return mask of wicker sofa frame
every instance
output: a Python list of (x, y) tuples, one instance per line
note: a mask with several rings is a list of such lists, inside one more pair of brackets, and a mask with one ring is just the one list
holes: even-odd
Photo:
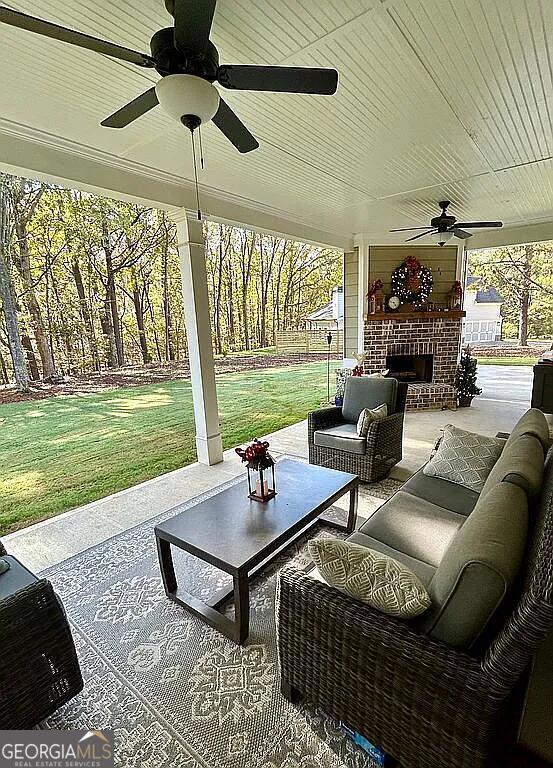
[(362, 455), (315, 445), (314, 440), (314, 432), (343, 424), (342, 409), (338, 407), (329, 407), (308, 413), (308, 442), (310, 463), (355, 474), (364, 482), (370, 483), (379, 481), (388, 475), (393, 466), (402, 460), (402, 446), (404, 415), (407, 393), (407, 384), (399, 382), (398, 387), (395, 412), (383, 419), (370, 424), (367, 436), (366, 452)]
[(337, 719), (342, 720), (395, 758), (403, 768), (486, 768), (504, 766), (516, 734), (515, 720), (519, 715), (526, 674), (535, 653), (553, 627), (553, 448), (549, 454), (538, 518), (528, 556), (524, 583), (511, 611), (490, 641), (474, 656), (452, 648), (414, 630), (408, 624), (386, 616), (289, 567), (282, 570), (279, 585), (279, 612), (278, 633), (282, 691), (291, 701), (304, 697)]
[[(82, 690), (83, 682), (71, 632), (63, 607), (50, 582), (44, 578), (36, 581), (0, 601), (0, 729), (31, 729)], [(0, 557), (8, 554), (0, 541)]]

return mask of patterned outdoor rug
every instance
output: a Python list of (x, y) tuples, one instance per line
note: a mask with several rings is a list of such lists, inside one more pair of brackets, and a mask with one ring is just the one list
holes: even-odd
[[(85, 681), (83, 692), (48, 720), (48, 727), (65, 729), (114, 728), (117, 766), (129, 768), (365, 768), (373, 764), (366, 754), (346, 739), (333, 720), (306, 705), (298, 709), (287, 702), (279, 693), (275, 636), (274, 601), (276, 573), (285, 562), (307, 563), (306, 542), (296, 544), (252, 584), (250, 636), (244, 648), (236, 645), (165, 597), (159, 572), (153, 529), (157, 522), (175, 513), (174, 509), (86, 551), (42, 573), (52, 581), (70, 616)], [(227, 582), (228, 576), (174, 548), (176, 575), (185, 571), (190, 591), (203, 598)], [(401, 483), (388, 480), (362, 489), (360, 494), (387, 498)], [(180, 511), (236, 482), (238, 478), (176, 508)], [(331, 528), (321, 528), (317, 535), (337, 535)]]

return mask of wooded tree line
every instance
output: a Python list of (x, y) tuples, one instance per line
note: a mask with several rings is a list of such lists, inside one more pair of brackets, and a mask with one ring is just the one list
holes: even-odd
[(529, 338), (553, 338), (553, 241), (547, 241), (528, 244), (508, 246), (472, 252), (469, 258), (469, 271), (482, 279), (477, 287), (494, 286), (503, 298), (502, 313), (504, 318), (503, 331), (503, 338), (517, 338), (520, 344), (525, 346)]
[[(38, 378), (53, 382), (63, 376), (132, 364), (180, 360), (187, 355), (175, 227), (165, 212), (136, 205), (0, 174), (0, 384), (15, 380), (23, 389)], [(341, 257), (335, 252), (219, 224), (204, 224), (215, 353), (221, 354), (272, 345), (277, 330), (299, 326), (304, 317), (329, 299), (332, 287), (341, 282)]]

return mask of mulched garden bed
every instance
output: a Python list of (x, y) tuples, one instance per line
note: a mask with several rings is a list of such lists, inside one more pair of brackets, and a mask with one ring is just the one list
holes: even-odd
[[(115, 370), (107, 370), (68, 377), (60, 384), (33, 383), (29, 393), (20, 393), (12, 386), (0, 386), (0, 404), (43, 399), (51, 397), (95, 392), (108, 388), (125, 388), (189, 378), (190, 370), (188, 360), (169, 363), (131, 366)], [(215, 369), (217, 374), (286, 366), (326, 360), (326, 354), (311, 353), (307, 354), (265, 355), (218, 358), (215, 362)]]

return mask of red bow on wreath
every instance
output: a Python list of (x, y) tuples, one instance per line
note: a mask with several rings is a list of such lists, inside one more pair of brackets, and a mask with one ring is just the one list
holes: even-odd
[(404, 262), (409, 272), (415, 273), (417, 276), (420, 271), (421, 267), (421, 263), (415, 256), (411, 255), (406, 258)]

